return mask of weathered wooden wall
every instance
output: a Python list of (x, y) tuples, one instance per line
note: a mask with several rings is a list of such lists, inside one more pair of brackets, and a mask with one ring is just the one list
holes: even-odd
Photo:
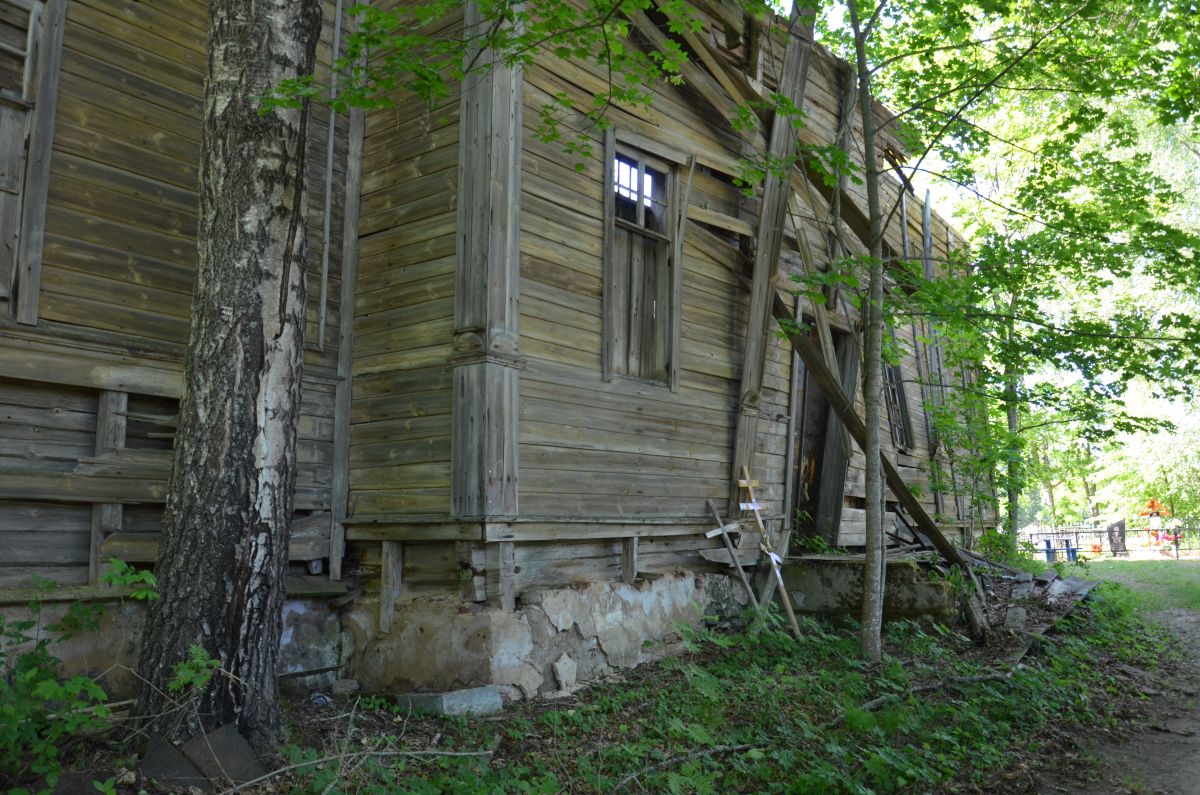
[[(403, 515), (447, 516), (449, 509), (450, 425), (450, 381), (447, 361), (451, 352), (455, 259), (455, 198), (458, 158), (458, 96), (456, 92), (433, 108), (414, 97), (397, 96), (395, 106), (368, 111), (365, 127), (358, 284), (356, 300), (351, 465), (351, 514), (356, 517)], [(452, 37), (461, 27), (461, 17), (439, 24)]]
[[(35, 573), (70, 584), (87, 582), (97, 542), (106, 541), (103, 551), (131, 560), (152, 559), (170, 457), (195, 258), (196, 192), (207, 19), (205, 3), (183, 0), (130, 3), (119, 0), (74, 0), (68, 3), (57, 90), (42, 254), (34, 325), (15, 322), (9, 306), (0, 306), (0, 586), (24, 583)], [(330, 487), (338, 338), (343, 182), (346, 164), (345, 119), (336, 125), (329, 269), (322, 303), (323, 226), (326, 173), (327, 114), (310, 114), (308, 319), (297, 498), (298, 520), (308, 516), (293, 545), (293, 558), (318, 559), (328, 557)], [(327, 2), (318, 60), (326, 70), (332, 55), (334, 2)], [(323, 316), (326, 329), (323, 347), (318, 344)]]
[[(740, 24), (713, 5), (712, 17), (688, 43), (697, 59), (684, 87), (660, 87), (650, 108), (610, 108), (618, 142), (673, 160), (678, 197), (685, 195), (678, 378), (661, 384), (605, 374), (603, 312), (606, 171), (604, 134), (570, 112), (560, 119), (567, 134), (587, 129), (594, 152), (570, 155), (534, 134), (542, 108), (560, 93), (587, 105), (608, 80), (600, 68), (543, 56), (524, 73), (520, 180), (518, 512), (498, 519), (456, 516), (451, 501), (455, 314), (461, 115), (458, 91), (430, 107), (408, 96), (361, 116), (361, 183), (349, 185), (358, 213), (346, 211), (347, 148), (348, 122), (337, 120), (327, 281), (322, 292), (326, 113), (311, 116), (309, 314), (295, 559), (326, 558), (332, 507), (338, 570), (340, 515), (334, 483), (347, 484), (348, 569), (389, 595), (461, 591), (470, 600), (532, 587), (716, 565), (707, 498), (727, 514), (750, 298), (742, 268), (757, 226), (760, 194), (748, 197), (732, 184), (741, 157), (765, 146), (766, 124), (738, 134), (718, 118), (749, 96), (774, 89), (784, 42), (777, 30), (752, 64), (747, 40), (730, 43), (726, 28)], [(24, 580), (32, 569), (71, 583), (94, 577), (99, 542), (126, 560), (152, 557), (166, 476), (192, 280), (205, 9), (193, 0), (132, 4), (109, 0), (74, 0), (67, 15), (34, 326), (11, 319), (6, 295), (0, 327), (0, 586)], [(789, 450), (789, 430), (800, 422), (811, 389), (784, 342), (769, 337), (751, 469), (774, 527), (790, 525), (796, 449)], [(801, 169), (793, 176), (778, 288), (805, 267), (824, 269), (836, 255), (862, 252), (864, 189), (849, 182), (839, 187), (846, 253), (834, 246), (833, 191)], [(846, 110), (843, 65), (816, 47), (806, 85), (804, 143), (832, 144)], [(893, 455), (914, 484), (928, 481), (930, 451), (919, 381), (928, 375), (932, 352), (911, 327), (896, 332), (912, 349), (902, 364), (914, 436), (910, 451)], [(838, 541), (861, 543), (862, 459), (851, 455)], [(889, 248), (917, 255), (922, 247), (921, 202), (911, 199), (904, 234), (898, 214), (886, 233)], [(843, 294), (824, 310), (835, 333), (852, 334), (858, 315)], [(931, 263), (943, 262), (953, 234), (936, 216), (930, 220)], [(328, 1), (319, 61), (331, 61), (333, 3)], [(342, 255), (354, 254), (358, 277), (341, 289)], [(861, 165), (860, 128), (852, 122), (844, 140)], [(444, 36), (461, 35), (460, 14), (433, 24)], [(651, 42), (664, 34), (639, 17), (637, 35)], [(342, 294), (354, 296), (353, 319), (340, 316)], [(346, 241), (341, 234), (343, 214), (357, 227)]]
[[(450, 517), (452, 391), (450, 365), (455, 309), (456, 213), (459, 155), (459, 91), (431, 106), (416, 97), (396, 94), (393, 106), (368, 111), (365, 118), (357, 280), (349, 469), (350, 499), (347, 532), (349, 571), (365, 574), (369, 589), (380, 587), (380, 545), (375, 541), (398, 545), (402, 539), (425, 541), (407, 545), (396, 565), (407, 595), (458, 588), (454, 541), (460, 530)], [(446, 36), (462, 35), (462, 11), (432, 25), (428, 31)]]
[[(604, 280), (606, 173), (604, 134), (575, 113), (557, 112), (565, 136), (587, 129), (593, 151), (568, 154), (536, 133), (543, 110), (556, 96), (567, 95), (584, 107), (606, 87), (607, 75), (597, 66), (557, 60), (546, 53), (523, 75), (524, 132), (520, 166), (519, 509), (515, 516), (478, 522), (452, 516), (452, 372), (456, 249), (454, 201), (476, 200), (458, 194), (456, 149), (465, 130), (457, 95), (430, 109), (410, 99), (367, 115), (356, 335), (351, 477), (350, 558), (387, 605), (395, 597), (461, 590), (467, 600), (510, 595), (531, 586), (569, 583), (692, 567), (708, 567), (719, 542), (701, 536), (712, 524), (704, 503), (711, 498), (726, 513), (746, 333), (748, 290), (738, 273), (756, 228), (758, 197), (746, 197), (732, 183), (742, 156), (763, 144), (763, 129), (740, 136), (713, 115), (737, 103), (700, 74), (685, 88), (658, 88), (650, 108), (610, 107), (618, 142), (673, 159), (678, 192), (688, 197), (683, 233), (681, 344), (677, 385), (604, 375)], [(808, 385), (784, 344), (769, 338), (751, 475), (762, 482), (760, 498), (779, 526), (791, 525), (788, 434)], [(796, 175), (779, 286), (805, 265), (823, 270), (840, 253), (829, 246), (834, 224), (830, 193), (818, 180)], [(824, 144), (834, 142), (843, 109), (843, 65), (818, 48), (809, 74), (804, 141)], [(928, 448), (915, 357), (903, 360), (914, 439), (910, 455), (896, 454), (914, 482), (922, 482)], [(839, 540), (861, 544), (861, 454), (850, 459)], [(863, 253), (862, 189), (846, 183), (841, 200), (848, 254)], [(739, 65), (747, 47), (726, 48), (725, 22), (714, 19), (702, 33), (711, 58)], [(844, 295), (831, 303), (827, 313), (835, 329), (852, 334), (858, 315)], [(742, 80), (752, 90), (771, 90), (783, 39), (763, 51), (761, 83)], [(920, 203), (913, 201), (908, 236), (921, 247)], [(889, 245), (899, 252), (905, 242), (896, 222), (888, 230)], [(944, 246), (947, 227), (936, 220), (933, 237)], [(458, 18), (442, 23), (443, 32), (458, 30)], [(852, 122), (847, 145), (857, 144)]]

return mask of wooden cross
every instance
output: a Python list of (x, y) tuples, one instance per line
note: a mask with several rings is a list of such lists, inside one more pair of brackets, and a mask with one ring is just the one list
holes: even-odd
[(748, 501), (739, 503), (740, 510), (751, 512), (761, 536), (760, 545), (768, 560), (779, 588), (780, 594), (794, 634), (797, 640), (801, 640), (801, 632), (792, 606), (790, 597), (784, 584), (780, 567), (781, 559), (773, 550), (761, 514), (762, 506), (758, 503), (754, 489), (760, 487), (759, 481), (751, 479), (748, 467), (741, 466), (741, 477), (738, 481), (739, 488), (745, 491)]
[(707, 505), (716, 522), (718, 527), (706, 533), (706, 538), (711, 538), (719, 534), (722, 538), (731, 558), (731, 564), (735, 567), (755, 609), (760, 607), (757, 597), (742, 566), (736, 550), (729, 536), (729, 532), (742, 530), (740, 522), (725, 524), (712, 500), (707, 500)]

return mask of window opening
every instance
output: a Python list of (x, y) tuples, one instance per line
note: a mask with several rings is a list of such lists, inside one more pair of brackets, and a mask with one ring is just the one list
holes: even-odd
[(672, 333), (673, 313), (679, 310), (671, 305), (675, 294), (670, 196), (672, 175), (670, 167), (641, 152), (623, 149), (613, 156), (609, 199), (612, 203), (612, 249), (607, 252), (608, 268), (605, 287), (611, 307), (606, 333), (611, 350), (610, 366), (613, 373), (658, 382), (670, 383), (674, 355)]
[(32, 93), (33, 65), (42, 6), (41, 2), (30, 0), (0, 0), (0, 96), (11, 101), (27, 101)]
[(884, 364), (884, 385), (885, 399), (891, 430), (892, 440), (897, 450), (908, 451), (914, 447), (913, 432), (903, 382), (903, 377), (900, 365)]

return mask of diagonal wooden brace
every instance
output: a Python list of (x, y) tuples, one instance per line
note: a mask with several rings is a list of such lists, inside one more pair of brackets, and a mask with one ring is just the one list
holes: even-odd
[[(949, 542), (910, 489), (894, 464), (885, 456), (881, 455), (886, 484), (897, 500), (945, 560), (961, 569), (968, 580), (976, 583), (975, 593), (971, 596), (967, 616), (972, 635), (978, 640), (985, 639), (989, 629), (985, 613), (982, 608), (983, 597), (970, 565), (955, 546)], [(805, 364), (814, 381), (827, 397), (831, 409), (859, 446), (865, 450), (866, 427), (853, 405), (828, 367), (820, 350), (806, 335), (786, 330), (790, 327), (784, 324), (785, 335)], [(792, 314), (782, 299), (776, 294), (773, 302), (772, 313), (776, 319), (790, 323), (794, 322)]]

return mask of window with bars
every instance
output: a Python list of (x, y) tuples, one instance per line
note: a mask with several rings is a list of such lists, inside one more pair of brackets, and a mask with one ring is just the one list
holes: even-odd
[(611, 143), (610, 182), (607, 188), (608, 220), (605, 284), (606, 324), (606, 376), (618, 375), (671, 384), (673, 379), (678, 342), (675, 330), (678, 291), (674, 241), (673, 173), (671, 165), (644, 152)]

